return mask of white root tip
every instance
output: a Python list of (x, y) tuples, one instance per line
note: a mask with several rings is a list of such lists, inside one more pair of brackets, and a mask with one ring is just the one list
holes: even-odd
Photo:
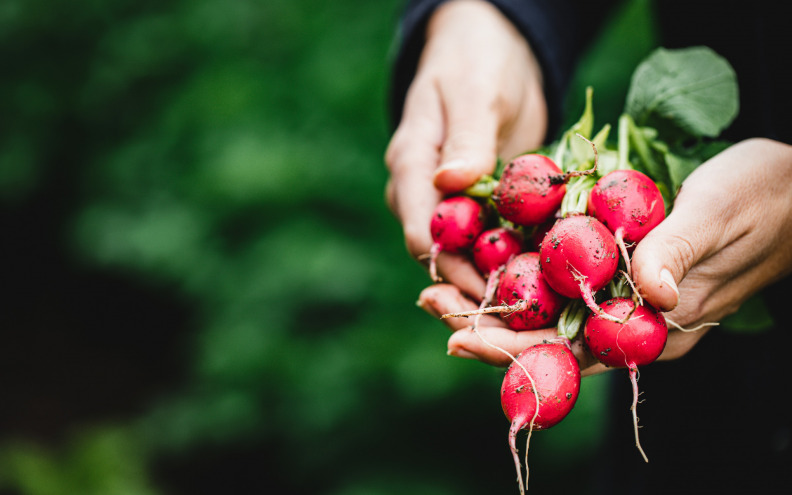
[(640, 443), (639, 436), (639, 430), (637, 412), (638, 395), (639, 396), (637, 381), (638, 383), (637, 368), (633, 365), (629, 365), (629, 373), (633, 391), (633, 401), (631, 406), (631, 410), (633, 419), (635, 440), (635, 444), (639, 452), (646, 463), (650, 462), (649, 461)]
[(717, 322), (706, 322), (692, 328), (686, 328), (681, 326), (677, 323), (670, 319), (666, 317), (665, 320), (666, 322), (678, 330), (685, 332), (692, 332), (697, 331), (701, 329), (709, 327), (717, 326), (720, 324)]

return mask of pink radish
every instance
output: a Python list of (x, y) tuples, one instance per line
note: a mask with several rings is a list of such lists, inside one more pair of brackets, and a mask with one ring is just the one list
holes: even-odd
[(563, 308), (564, 298), (556, 292), (547, 284), (541, 271), (538, 253), (522, 253), (511, 260), (506, 266), (496, 292), (496, 300), (505, 305), (512, 306), (524, 300), (526, 308), (504, 313), (502, 318), (512, 330), (532, 330), (554, 326)]
[(521, 493), (525, 491), (516, 442), (517, 433), (523, 429), (528, 429), (529, 435), (526, 444), (526, 482), (528, 473), (527, 460), (527, 452), (532, 430), (543, 430), (558, 424), (573, 408), (578, 397), (581, 378), (579, 364), (571, 351), (569, 339), (559, 339), (559, 342), (538, 344), (524, 350), (508, 368), (501, 389), (501, 402), (504, 413), (511, 423), (508, 438), (516, 469)]
[(653, 362), (659, 357), (666, 345), (668, 330), (665, 319), (661, 313), (645, 305), (636, 306), (632, 300), (627, 298), (614, 298), (604, 303), (602, 307), (606, 313), (619, 319), (626, 319), (625, 323), (615, 323), (595, 314), (589, 316), (584, 329), (584, 339), (592, 353), (599, 361), (608, 366), (628, 368), (633, 390), (633, 400), (631, 408), (634, 425), (636, 445), (645, 461), (649, 462), (639, 442), (638, 433), (637, 403), (638, 395), (638, 366), (643, 366)]
[(478, 316), (484, 314), (501, 313), (503, 319), (512, 330), (532, 330), (554, 326), (557, 322), (560, 314), (563, 309), (565, 300), (547, 284), (540, 269), (540, 262), (538, 253), (522, 253), (512, 258), (505, 266), (496, 290), (495, 299), (502, 305), (485, 307), (483, 303), (479, 310), (445, 314), (440, 318)]
[(618, 267), (618, 251), (613, 234), (600, 222), (591, 216), (575, 215), (560, 219), (548, 232), (542, 242), (540, 253), (541, 269), (548, 284), (558, 293), (569, 298), (583, 298), (587, 306), (596, 314), (603, 314), (594, 298), (594, 294), (608, 284), (613, 278)]
[(559, 209), (566, 190), (564, 174), (556, 164), (550, 158), (537, 154), (525, 154), (516, 158), (506, 166), (493, 193), (493, 198), (496, 203), (499, 213), (506, 219), (518, 225), (529, 226), (539, 225), (547, 220)]
[(503, 227), (497, 227), (483, 232), (479, 235), (472, 248), (474, 263), (483, 275), (487, 276), (507, 263), (511, 257), (516, 255), (522, 252), (522, 240), (519, 234), (515, 230)]
[(541, 247), (541, 243), (547, 233), (553, 226), (559, 217), (557, 219), (554, 214), (550, 219), (539, 225), (535, 229), (533, 233), (529, 238), (527, 244), (527, 250), (538, 252)]
[(546, 156), (532, 153), (518, 156), (506, 166), (492, 193), (492, 197), (501, 216), (514, 224), (528, 227), (539, 225), (551, 219), (561, 206), (566, 190), (566, 184), (571, 178), (589, 176), (597, 171), (597, 154), (596, 145), (583, 136), (578, 134), (576, 135), (590, 144), (594, 151), (594, 164), (591, 169), (582, 171), (572, 170), (564, 173), (554, 161)]
[(490, 304), (499, 281), (503, 268), (511, 258), (521, 253), (523, 245), (522, 238), (515, 230), (504, 227), (497, 227), (483, 232), (477, 238), (472, 248), (474, 264), (487, 279), (485, 294), (480, 306), (482, 308)]
[(615, 170), (599, 179), (589, 194), (587, 213), (601, 221), (613, 233), (627, 265), (627, 272), (631, 275), (630, 262), (627, 244), (634, 244), (639, 242), (657, 225), (665, 218), (665, 207), (662, 195), (654, 182), (647, 175), (635, 170)]
[(477, 201), (465, 196), (455, 196), (442, 200), (434, 210), (430, 223), (430, 230), (433, 242), (430, 252), (430, 275), (434, 281), (440, 281), (436, 268), (437, 257), (441, 251), (456, 253), (470, 248), (484, 228), (485, 217), (483, 208)]

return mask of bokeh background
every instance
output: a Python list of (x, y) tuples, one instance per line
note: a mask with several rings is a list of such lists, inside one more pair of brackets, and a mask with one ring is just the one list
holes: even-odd
[[(390, 133), (385, 103), (401, 0), (232, 0), (1, 0), (0, 5), (0, 214), (3, 294), (0, 315), (0, 495), (138, 495), (244, 493), (359, 495), (516, 493), (514, 469), (506, 443), (508, 425), (497, 399), (503, 370), (445, 356), (446, 328), (413, 305), (428, 276), (406, 255), (399, 227), (382, 200), (386, 174), (382, 159)], [(596, 125), (617, 120), (632, 68), (655, 45), (647, 0), (631, 0), (614, 14), (608, 30), (587, 51), (568, 100), (570, 122), (579, 116), (585, 84), (594, 86)], [(604, 381), (597, 377), (584, 380), (582, 398), (570, 417), (553, 430), (534, 434), (531, 443), (531, 491), (535, 493), (586, 493), (587, 470), (601, 433)]]

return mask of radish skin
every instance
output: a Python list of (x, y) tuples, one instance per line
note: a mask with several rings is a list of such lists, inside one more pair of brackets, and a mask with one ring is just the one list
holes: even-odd
[(496, 300), (507, 306), (514, 305), (521, 301), (526, 301), (526, 308), (502, 314), (502, 318), (512, 330), (532, 330), (554, 326), (563, 308), (565, 299), (549, 286), (541, 270), (538, 253), (522, 253), (514, 258), (507, 264), (499, 282), (496, 294)]
[(521, 236), (513, 230), (505, 227), (498, 227), (483, 232), (478, 236), (472, 248), (474, 264), (487, 280), (484, 297), (481, 302), (480, 308), (484, 308), (491, 303), (504, 268), (508, 261), (522, 252), (523, 244)]
[(613, 235), (604, 225), (593, 217), (582, 215), (574, 215), (559, 220), (548, 232), (542, 242), (540, 253), (541, 269), (548, 284), (557, 292), (563, 296), (571, 298), (583, 298), (589, 308), (596, 314), (604, 314), (594, 299), (594, 293), (602, 289), (613, 279), (618, 267), (618, 249)]
[(537, 154), (525, 154), (516, 158), (506, 166), (493, 193), (493, 198), (497, 206), (498, 212), (506, 219), (515, 224), (525, 226), (533, 226), (541, 224), (553, 216), (560, 206), (566, 190), (564, 173), (549, 157)]
[(436, 269), (437, 257), (441, 251), (456, 253), (469, 249), (483, 230), (485, 222), (484, 208), (477, 201), (465, 196), (455, 196), (443, 200), (435, 207), (430, 223), (430, 231), (433, 242), (430, 251), (430, 275), (433, 281), (437, 282), (441, 281)]
[(628, 274), (632, 275), (631, 271), (629, 251), (640, 241), (665, 218), (665, 207), (663, 198), (656, 184), (646, 175), (636, 170), (615, 170), (599, 179), (588, 196), (587, 213), (602, 222), (614, 235), (625, 262)]
[(487, 276), (504, 265), (513, 257), (521, 253), (523, 249), (523, 243), (519, 234), (512, 229), (504, 227), (497, 227), (483, 232), (478, 236), (472, 248), (474, 264), (484, 276)]

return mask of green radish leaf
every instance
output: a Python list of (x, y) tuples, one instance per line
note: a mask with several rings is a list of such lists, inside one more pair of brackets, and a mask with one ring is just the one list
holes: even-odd
[(704, 162), (708, 160), (727, 148), (732, 144), (725, 141), (709, 141), (707, 142), (701, 142), (691, 148), (678, 149), (673, 152), (669, 151), (665, 152), (665, 158), (674, 191), (678, 190), (688, 175)]
[(648, 125), (653, 119), (668, 120), (692, 136), (715, 137), (734, 120), (740, 106), (735, 72), (726, 60), (707, 47), (693, 47), (674, 50), (659, 48), (637, 67), (633, 75), (628, 93), (625, 111), (640, 125)]
[(498, 183), (498, 181), (491, 176), (485, 174), (480, 177), (478, 181), (464, 190), (463, 194), (471, 197), (488, 198), (492, 196), (494, 190)]
[[(567, 131), (571, 153), (575, 164), (579, 165), (585, 163), (593, 158), (593, 151), (590, 144), (584, 140), (575, 135), (579, 134), (587, 139), (591, 139), (593, 128), (594, 119), (593, 112), (593, 90), (590, 86), (586, 88), (586, 96), (584, 112), (579, 120)], [(574, 165), (566, 169), (570, 170), (575, 170)]]
[(694, 157), (686, 157), (667, 152), (665, 155), (665, 161), (668, 167), (672, 186), (674, 191), (677, 191), (687, 176), (701, 164), (701, 160)]
[(494, 170), (493, 175), (494, 178), (499, 180), (501, 176), (506, 165), (506, 161), (505, 163), (499, 156), (496, 161), (496, 165)]
[(598, 168), (596, 173), (599, 178), (619, 168), (619, 153), (615, 150), (602, 148), (598, 150)]
[(658, 185), (663, 184), (670, 188), (670, 182), (668, 169), (663, 159), (664, 152), (667, 151), (666, 145), (657, 139), (657, 131), (649, 127), (640, 127), (636, 126), (632, 119), (628, 119), (628, 132), (631, 149), (634, 153), (634, 157), (631, 161), (634, 168), (645, 173), (655, 181)]

